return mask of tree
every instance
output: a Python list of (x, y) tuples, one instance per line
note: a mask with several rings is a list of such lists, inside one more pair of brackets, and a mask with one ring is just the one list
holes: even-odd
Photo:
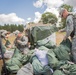
[[(69, 5), (64, 4), (59, 8), (64, 8), (68, 10), (70, 12), (72, 12), (73, 8), (73, 7)], [(66, 19), (61, 19), (61, 21), (63, 25), (62, 29), (63, 28), (64, 28), (66, 24)]]
[(14, 24), (16, 25), (12, 24), (8, 25), (10, 24), (3, 24), (5, 25), (0, 25), (0, 31), (2, 29), (12, 32), (16, 30), (18, 30), (22, 32), (23, 32), (24, 28), (23, 25), (18, 25)]
[(23, 32), (24, 28), (23, 29), (23, 25), (18, 25), (18, 30), (21, 32)]
[(58, 20), (55, 14), (49, 12), (45, 12), (47, 13), (42, 14), (41, 21), (42, 19), (43, 24), (52, 23), (50, 24), (55, 24), (57, 21)]

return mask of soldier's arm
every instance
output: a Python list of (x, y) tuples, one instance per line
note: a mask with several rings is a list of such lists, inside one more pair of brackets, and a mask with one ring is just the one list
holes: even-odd
[(16, 37), (13, 43), (13, 46), (16, 46), (17, 42), (17, 38)]
[(66, 27), (64, 28), (59, 30), (59, 32), (65, 32), (66, 31)]
[(66, 33), (65, 37), (68, 38), (73, 30), (74, 29), (73, 22), (73, 18), (70, 16), (68, 21), (67, 22)]
[(13, 43), (14, 45), (16, 43), (16, 39), (17, 39), (16, 37)]
[(19, 40), (18, 44), (23, 45), (27, 45), (28, 41), (28, 37), (23, 36), (23, 41)]

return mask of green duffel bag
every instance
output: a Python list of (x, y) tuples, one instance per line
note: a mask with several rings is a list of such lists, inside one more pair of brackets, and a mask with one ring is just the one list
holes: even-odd
[(61, 66), (64, 70), (65, 74), (70, 75), (76, 75), (76, 64), (66, 64), (62, 66)]
[(31, 60), (31, 56), (32, 57), (34, 52), (36, 51), (34, 50), (30, 50), (26, 56), (26, 54), (24, 55), (23, 56), (21, 60), (20, 60), (22, 63), (24, 65)]
[(45, 45), (45, 47), (50, 48), (48, 49), (53, 49), (57, 46), (51, 41), (48, 41)]
[(8, 48), (9, 45), (11, 45), (10, 41), (8, 40), (6, 40), (5, 46)]
[(76, 75), (76, 64), (74, 64), (72, 65), (71, 66), (69, 69), (70, 73), (69, 75)]
[(9, 66), (18, 65), (20, 67), (22, 65), (20, 61), (19, 60), (15, 58), (11, 58), (10, 60), (6, 61), (6, 65)]
[(40, 62), (36, 56), (35, 55), (32, 59), (32, 64), (34, 73), (37, 74), (41, 73), (43, 70), (43, 66)]
[(48, 42), (48, 39), (45, 39), (37, 41), (37, 45), (40, 46), (44, 46), (50, 49), (55, 47), (54, 43), (50, 40)]
[(39, 50), (43, 50), (48, 51), (49, 49), (48, 48), (44, 46), (42, 46), (38, 47)]
[(54, 49), (54, 52), (59, 60), (65, 60), (63, 61), (67, 60), (71, 60), (71, 55), (68, 53), (71, 53), (71, 41), (68, 39), (64, 40), (60, 43), (60, 45)]
[(55, 75), (65, 75), (61, 70), (57, 70), (52, 74)]
[(13, 74), (16, 73), (17, 73), (17, 71), (21, 68), (17, 65), (16, 65), (9, 67), (10, 66), (6, 66), (9, 72)]
[(21, 60), (23, 56), (23, 55), (18, 48), (15, 48), (14, 53), (12, 57), (12, 58), (16, 58), (17, 60)]
[(46, 37), (50, 36), (50, 35), (58, 30), (56, 26), (54, 25), (50, 25), (46, 26), (36, 26), (31, 28), (30, 31), (30, 37), (33, 39), (30, 39), (30, 42), (34, 44), (35, 43), (39, 40), (45, 39)]
[(53, 68), (57, 66), (58, 60), (56, 57), (55, 52), (54, 54), (53, 49), (52, 49), (48, 51), (47, 55), (48, 59), (48, 64), (51, 65), (49, 66)]
[(52, 71), (51, 71), (49, 66), (47, 65), (45, 66), (44, 67), (35, 55), (32, 59), (32, 63), (33, 69), (35, 75), (52, 75)]
[(69, 53), (70, 52), (72, 47), (72, 42), (68, 39), (64, 40), (59, 44), (62, 45), (66, 48), (66, 49)]
[(66, 49), (66, 47), (62, 45), (60, 45), (54, 49), (54, 52), (59, 60), (64, 60), (65, 61), (66, 60), (70, 60), (70, 56)]
[(15, 58), (12, 58), (6, 62), (6, 66), (9, 71), (12, 72), (17, 72), (20, 68), (22, 65), (22, 64), (19, 60)]

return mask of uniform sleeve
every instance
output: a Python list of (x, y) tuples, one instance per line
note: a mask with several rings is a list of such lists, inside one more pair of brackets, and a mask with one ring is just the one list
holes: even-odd
[(73, 30), (74, 28), (73, 21), (73, 17), (71, 16), (70, 15), (69, 20), (68, 18), (66, 25), (67, 23), (66, 27), (67, 25), (66, 30), (66, 36), (64, 37), (68, 38)]
[(62, 29), (61, 28), (61, 32), (65, 32), (66, 31), (66, 27)]
[(24, 45), (22, 46), (27, 45), (28, 41), (28, 37), (24, 36), (22, 37), (23, 39), (23, 41), (19, 40), (21, 41), (17, 44)]

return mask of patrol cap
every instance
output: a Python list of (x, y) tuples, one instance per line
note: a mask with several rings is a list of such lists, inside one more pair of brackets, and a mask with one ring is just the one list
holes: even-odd
[(66, 9), (65, 8), (61, 8), (59, 11), (59, 14), (62, 18), (63, 13)]
[(17, 30), (12, 33), (16, 35), (14, 36), (16, 36), (21, 32)]
[(0, 30), (0, 33), (2, 33), (6, 31), (7, 30)]
[(6, 36), (6, 34), (10, 34), (9, 30), (8, 32), (7, 30), (5, 33)]
[(21, 32), (16, 32), (15, 34), (16, 36)]
[(1, 33), (2, 38), (3, 37), (6, 37), (7, 34), (11, 34), (10, 33), (9, 31), (5, 31)]

